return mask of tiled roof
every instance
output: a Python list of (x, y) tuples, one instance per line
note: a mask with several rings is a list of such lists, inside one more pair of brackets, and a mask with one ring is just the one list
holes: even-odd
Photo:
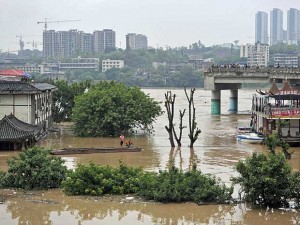
[(46, 90), (51, 90), (56, 88), (56, 87), (50, 84), (44, 83), (30, 83), (23, 81), (10, 81), (0, 80), (0, 93), (37, 93)]
[(29, 138), (34, 138), (37, 136), (39, 136), (42, 131), (43, 130), (41, 125), (34, 125), (26, 123), (18, 119), (13, 115), (12, 114), (8, 116), (5, 116), (0, 122), (0, 141), (12, 141), (23, 140)]

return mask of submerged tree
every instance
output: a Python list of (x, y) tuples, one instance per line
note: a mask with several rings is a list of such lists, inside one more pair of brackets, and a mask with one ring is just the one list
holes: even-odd
[(201, 132), (201, 131), (197, 126), (196, 118), (195, 114), (196, 108), (195, 110), (193, 95), (194, 97), (195, 88), (192, 88), (188, 97), (188, 94), (186, 88), (184, 88), (185, 93), (188, 101), (189, 103), (189, 134), (188, 134), (190, 141), (190, 148), (193, 148), (194, 143), (198, 138), (198, 137)]
[(173, 97), (171, 91), (167, 91), (169, 92), (165, 93), (165, 106), (167, 111), (167, 115), (169, 123), (169, 125), (167, 126), (165, 126), (165, 128), (167, 131), (169, 135), (169, 140), (172, 148), (176, 147), (175, 146), (173, 133), (174, 129), (173, 130), (174, 124), (173, 125), (174, 113), (174, 109), (175, 99), (176, 95), (174, 93)]
[(179, 110), (179, 121), (180, 119), (179, 126), (179, 136), (177, 136), (173, 120), (174, 120), (174, 114), (175, 100), (176, 96), (174, 93), (173, 96), (171, 91), (167, 91), (169, 92), (165, 93), (165, 107), (166, 107), (169, 124), (169, 126), (165, 126), (165, 128), (167, 131), (169, 135), (169, 138), (172, 149), (174, 146), (175, 148), (174, 137), (176, 141), (178, 146), (180, 147), (181, 146), (182, 130), (186, 127), (182, 125), (184, 123), (182, 122), (185, 112), (185, 108), (183, 111)]
[(152, 129), (152, 124), (158, 116), (162, 113), (161, 108), (158, 102), (151, 98), (143, 92), (137, 87), (129, 87), (123, 84), (115, 82), (100, 82), (94, 86), (86, 93), (75, 98), (75, 105), (73, 111), (74, 130), (77, 135), (82, 136), (115, 136), (121, 133), (125, 132), (125, 133), (133, 131), (135, 129), (142, 129), (148, 131)]

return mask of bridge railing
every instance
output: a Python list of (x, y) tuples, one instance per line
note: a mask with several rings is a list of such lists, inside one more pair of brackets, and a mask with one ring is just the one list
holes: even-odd
[(266, 67), (262, 68), (258, 67), (246, 67), (234, 66), (222, 65), (218, 65), (216, 66), (212, 66), (205, 71), (207, 73), (240, 73), (263, 73), (272, 74), (276, 73), (285, 74), (291, 74), (295, 73), (296, 74), (300, 74), (300, 68), (298, 67)]

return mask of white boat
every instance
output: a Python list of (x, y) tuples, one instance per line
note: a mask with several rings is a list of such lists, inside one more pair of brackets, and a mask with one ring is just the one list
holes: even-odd
[(250, 132), (252, 133), (238, 134), (237, 136), (237, 140), (239, 141), (251, 143), (258, 143), (258, 144), (262, 143), (262, 142), (264, 138), (263, 136), (256, 133)]

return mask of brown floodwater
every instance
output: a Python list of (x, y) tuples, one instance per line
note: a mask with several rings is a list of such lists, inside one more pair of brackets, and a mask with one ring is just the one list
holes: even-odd
[[(223, 205), (204, 205), (200, 206), (191, 203), (171, 204), (161, 204), (150, 202), (140, 202), (135, 196), (133, 200), (126, 199), (126, 196), (98, 198), (71, 196), (66, 196), (59, 190), (52, 190), (44, 192), (32, 192), (24, 193), (5, 190), (2, 194), (6, 200), (4, 204), (0, 204), (0, 224), (93, 224), (265, 224), (269, 225), (278, 224), (300, 224), (300, 216), (298, 211), (282, 209), (278, 210), (252, 208), (245, 204)], [(168, 164), (172, 161), (183, 170), (188, 170), (195, 162), (199, 170), (214, 175), (229, 185), (231, 177), (238, 175), (234, 168), (235, 164), (255, 152), (262, 152), (267, 151), (264, 145), (241, 143), (236, 141), (236, 126), (245, 125), (251, 120), (249, 115), (253, 90), (239, 90), (239, 114), (231, 114), (227, 112), (229, 91), (222, 91), (221, 109), (223, 113), (219, 116), (210, 115), (210, 91), (196, 90), (195, 95), (196, 118), (199, 127), (202, 131), (192, 150), (188, 147), (189, 143), (187, 135), (187, 129), (184, 130), (181, 149), (171, 149), (168, 139), (168, 135), (164, 127), (168, 122), (165, 114), (158, 118), (154, 126), (154, 131), (149, 135), (139, 133), (131, 137), (135, 145), (143, 148), (142, 152), (128, 153), (129, 152), (77, 155), (64, 156), (68, 168), (74, 168), (79, 164), (86, 164), (90, 162), (103, 165), (118, 165), (120, 160), (129, 166), (140, 166), (147, 170), (155, 171), (167, 169)], [(73, 135), (70, 124), (65, 123), (56, 125), (61, 128), (60, 132), (49, 134), (47, 138), (38, 144), (48, 148), (79, 147), (119, 146), (118, 138), (81, 138)], [(176, 112), (189, 108), (183, 89), (168, 89), (176, 94)], [(293, 147), (289, 149), (294, 151), (292, 158), (289, 162), (295, 171), (300, 171), (300, 148)], [(166, 89), (143, 89), (144, 92), (159, 101), (163, 101)], [(2, 152), (0, 154), (0, 169), (7, 170), (6, 160), (18, 154), (18, 152)], [(178, 116), (176, 114), (174, 123), (178, 124)], [(238, 196), (235, 189), (234, 197)]]

